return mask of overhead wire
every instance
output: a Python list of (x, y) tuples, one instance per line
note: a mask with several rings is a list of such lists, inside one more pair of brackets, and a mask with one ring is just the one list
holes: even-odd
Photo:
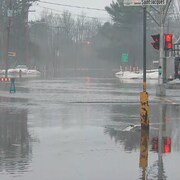
[[(60, 13), (64, 12), (61, 10), (59, 10), (51, 8), (46, 7), (39, 5), (38, 6), (38, 7), (49, 10), (56, 12), (62, 12)], [(85, 14), (85, 17), (93, 19), (99, 19), (108, 20), (108, 16), (107, 18), (105, 17), (98, 17), (86, 16)], [(80, 14), (70, 13), (73, 15), (77, 16), (81, 16), (84, 14)]]
[[(53, 6), (57, 8), (57, 6), (59, 6), (66, 7), (67, 11), (68, 11), (73, 15), (78, 16), (80, 17), (84, 15), (86, 18), (93, 19), (97, 19), (101, 22), (103, 23), (109, 21), (107, 22), (111, 21), (111, 20), (110, 16), (107, 16), (107, 17), (104, 15), (103, 14), (98, 16), (98, 17), (91, 16), (87, 16), (85, 11), (84, 13), (84, 11), (78, 14), (76, 14), (70, 10), (68, 9), (71, 8), (75, 8), (82, 9), (90, 11), (95, 11), (93, 10), (105, 13), (107, 11), (104, 9), (102, 9), (90, 7), (86, 7), (74, 5), (70, 5), (59, 3), (55, 3), (47, 1), (40, 0), (36, 5), (38, 7), (48, 10), (55, 12), (58, 14), (63, 12), (66, 10), (59, 10), (54, 8), (54, 9), (52, 8), (40, 5), (40, 4), (44, 3), (42, 4), (46, 5), (44, 4), (55, 5)], [(89, 14), (88, 12), (87, 14)]]
[(68, 7), (72, 8), (85, 9), (90, 10), (103, 11), (107, 11), (104, 9), (97, 8), (87, 7), (80, 6), (70, 5), (58, 3), (56, 3), (45, 1), (41, 1), (41, 0), (38, 2), (42, 3), (54, 5)]

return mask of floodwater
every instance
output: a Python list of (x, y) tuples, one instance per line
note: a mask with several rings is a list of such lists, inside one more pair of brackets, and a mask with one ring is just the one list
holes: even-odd
[[(180, 144), (180, 120), (179, 118), (180, 108), (179, 104), (172, 101), (164, 101), (155, 97), (155, 85), (152, 83), (148, 84), (149, 101), (150, 111), (150, 128), (149, 132), (140, 132), (140, 117), (139, 113), (140, 107), (139, 94), (142, 90), (142, 82), (122, 82), (115, 77), (109, 78), (79, 77), (64, 77), (53, 79), (16, 79), (16, 93), (9, 93), (9, 83), (0, 83), (0, 92), (0, 179), (5, 180), (30, 180), (34, 179), (49, 180), (129, 180), (151, 179), (164, 180), (179, 180)], [(167, 90), (170, 95), (178, 94), (176, 90)], [(126, 128), (133, 127), (130, 131)], [(179, 98), (173, 96), (175, 100)]]

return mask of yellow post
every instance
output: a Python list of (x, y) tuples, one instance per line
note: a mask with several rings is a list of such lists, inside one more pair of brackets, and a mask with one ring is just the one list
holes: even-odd
[(148, 165), (148, 153), (149, 137), (149, 131), (143, 130), (141, 130), (141, 134), (140, 145), (140, 156), (139, 163), (139, 167), (142, 168), (142, 179), (145, 179), (146, 175), (146, 169)]
[(141, 105), (140, 106), (140, 113), (141, 125), (141, 129), (149, 129), (149, 110), (148, 97), (148, 93), (145, 91), (144, 91), (140, 93), (140, 101)]

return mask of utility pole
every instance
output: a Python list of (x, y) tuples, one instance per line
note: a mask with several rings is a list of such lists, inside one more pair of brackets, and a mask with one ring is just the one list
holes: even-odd
[(144, 129), (149, 130), (149, 107), (148, 98), (148, 94), (146, 90), (147, 90), (146, 77), (146, 20), (147, 22), (146, 18), (147, 14), (146, 13), (146, 7), (144, 4), (143, 9), (143, 92), (140, 93), (140, 101), (141, 105), (140, 108), (141, 124), (141, 129), (144, 130)]
[(147, 14), (146, 16), (146, 6), (144, 6), (143, 9), (143, 91), (146, 92), (146, 20), (147, 22), (146, 18)]
[(8, 73), (8, 59), (9, 45), (10, 31), (11, 25), (12, 11), (12, 0), (10, 0), (9, 5), (9, 7), (7, 11), (8, 22), (7, 31), (7, 40), (6, 44), (7, 44), (6, 50), (5, 65), (5, 76), (7, 79)]
[(156, 91), (156, 95), (159, 96), (163, 96), (167, 95), (165, 93), (165, 89), (163, 81), (164, 71), (165, 73), (164, 66), (164, 21), (163, 23), (164, 12), (163, 7), (161, 7), (160, 18), (160, 42), (159, 57), (159, 71), (160, 71), (162, 72), (159, 72), (158, 83), (158, 85)]

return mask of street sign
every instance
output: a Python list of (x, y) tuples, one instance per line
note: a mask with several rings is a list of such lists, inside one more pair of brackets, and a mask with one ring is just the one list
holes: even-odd
[(124, 6), (141, 6), (142, 5), (142, 1), (140, 0), (124, 0)]
[(128, 62), (128, 53), (122, 53), (121, 60), (121, 62)]
[(136, 6), (151, 5), (166, 5), (167, 0), (124, 0), (124, 6)]
[(166, 1), (168, 0), (142, 0), (142, 5), (166, 5)]
[(16, 56), (16, 52), (8, 52), (8, 56), (15, 57)]

